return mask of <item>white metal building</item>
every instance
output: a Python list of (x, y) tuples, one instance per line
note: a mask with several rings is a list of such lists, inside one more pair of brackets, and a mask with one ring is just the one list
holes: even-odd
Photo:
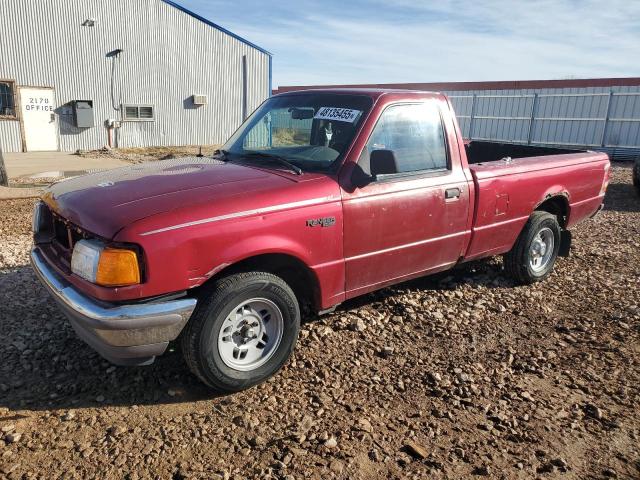
[(110, 144), (119, 147), (210, 144), (223, 142), (238, 126), (271, 92), (271, 53), (168, 0), (119, 0), (108, 2), (101, 0), (64, 1), (58, 0), (0, 0), (0, 146), (5, 152), (94, 149)]

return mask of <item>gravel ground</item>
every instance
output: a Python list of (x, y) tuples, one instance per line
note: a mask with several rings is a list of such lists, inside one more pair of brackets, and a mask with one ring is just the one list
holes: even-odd
[(195, 155), (201, 153), (207, 156), (211, 155), (222, 145), (216, 144), (197, 146), (198, 145), (185, 146), (147, 147), (118, 148), (110, 149), (105, 148), (97, 150), (81, 150), (76, 153), (82, 157), (95, 157), (102, 158), (106, 157), (115, 158), (133, 163), (140, 163), (148, 161), (161, 160), (185, 156)]
[(166, 479), (207, 478), (349, 478), (353, 479), (396, 478), (640, 478), (640, 201), (631, 187), (631, 169), (617, 164), (603, 214), (576, 228), (571, 259), (561, 259), (549, 281), (531, 287), (516, 287), (502, 274), (499, 260), (465, 265), (452, 272), (407, 283), (348, 302), (332, 315), (306, 322), (294, 357), (281, 374), (255, 389), (225, 397), (212, 397), (188, 372), (177, 351), (167, 354), (150, 367), (122, 368), (108, 365), (76, 337), (28, 267), (31, 200), (0, 201), (0, 359), (0, 478), (157, 478)]

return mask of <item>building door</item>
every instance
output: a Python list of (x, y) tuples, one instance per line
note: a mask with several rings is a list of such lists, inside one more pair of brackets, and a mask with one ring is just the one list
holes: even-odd
[(19, 87), (20, 99), (20, 105), (26, 151), (53, 151), (58, 150), (58, 137), (55, 111), (55, 98), (53, 88), (31, 87)]

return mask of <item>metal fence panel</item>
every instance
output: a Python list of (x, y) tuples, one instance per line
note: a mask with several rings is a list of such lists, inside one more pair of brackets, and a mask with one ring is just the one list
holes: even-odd
[(472, 139), (596, 149), (607, 151), (613, 158), (632, 159), (640, 155), (640, 92), (575, 89), (572, 93), (565, 90), (538, 92), (456, 92), (449, 96), (454, 107), (464, 137)]

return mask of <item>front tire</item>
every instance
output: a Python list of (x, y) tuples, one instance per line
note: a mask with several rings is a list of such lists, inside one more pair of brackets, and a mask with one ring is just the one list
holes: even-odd
[(294, 348), (300, 328), (300, 312), (298, 302), (291, 288), (281, 278), (267, 272), (244, 272), (224, 277), (202, 292), (196, 308), (182, 335), (182, 349), (185, 360), (191, 371), (202, 381), (214, 390), (225, 393), (243, 390), (262, 382), (278, 372), (289, 358)]
[(544, 280), (551, 274), (560, 249), (561, 239), (561, 229), (556, 216), (542, 211), (535, 211), (530, 217), (511, 251), (504, 255), (505, 271), (518, 282), (524, 284), (530, 284)]

